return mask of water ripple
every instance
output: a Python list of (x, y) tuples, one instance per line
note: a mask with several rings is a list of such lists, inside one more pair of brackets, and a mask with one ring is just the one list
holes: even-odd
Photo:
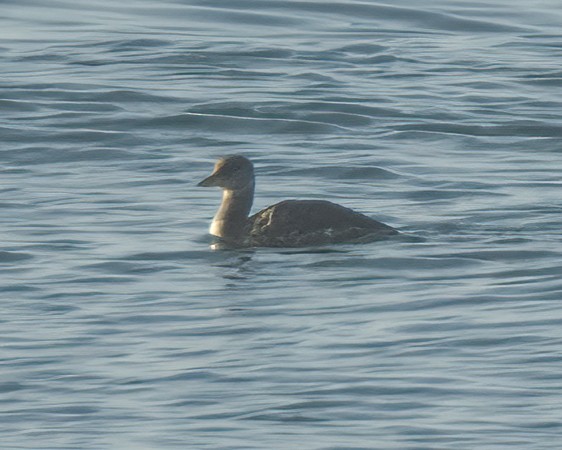
[[(379, 448), (560, 448), (561, 255), (560, 156), (561, 128), (560, 7), (552, 0), (527, 5), (501, 0), (475, 4), (439, 1), (421, 7), (413, 2), (233, 0), (141, 2), (3, 1), (0, 171), (2, 247), (0, 251), (1, 348), (2, 446), (11, 448), (117, 448), (305, 448), (318, 449)], [(196, 188), (219, 155), (242, 153), (253, 159), (257, 173), (254, 211), (289, 197), (333, 200), (400, 228), (401, 235), (383, 242), (296, 249), (210, 250), (207, 229), (220, 200), (220, 191)]]

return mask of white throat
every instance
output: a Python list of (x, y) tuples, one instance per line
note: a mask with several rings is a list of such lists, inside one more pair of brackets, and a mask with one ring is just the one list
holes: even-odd
[(254, 192), (254, 185), (253, 180), (246, 188), (238, 190), (232, 190), (224, 189), (221, 205), (212, 222), (209, 230), (210, 234), (226, 240), (231, 240), (236, 241), (244, 238), (246, 231), (248, 216), (252, 205)]

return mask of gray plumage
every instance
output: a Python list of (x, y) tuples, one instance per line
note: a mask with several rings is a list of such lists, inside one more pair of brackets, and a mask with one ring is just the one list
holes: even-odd
[(240, 155), (222, 157), (216, 164), (213, 173), (197, 185), (205, 187), (216, 186), (223, 188), (223, 199), (220, 207), (211, 224), (210, 233), (230, 245), (240, 247), (298, 247), (322, 245), (336, 243), (371, 241), (399, 233), (395, 229), (358, 212), (328, 201), (316, 200), (286, 200), (266, 208), (248, 218), (252, 204), (255, 184), (253, 166), (250, 160)]

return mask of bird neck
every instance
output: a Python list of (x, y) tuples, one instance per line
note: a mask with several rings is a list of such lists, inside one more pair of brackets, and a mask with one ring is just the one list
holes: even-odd
[(254, 194), (254, 182), (252, 181), (248, 186), (243, 189), (237, 190), (230, 190), (224, 189), (222, 199), (221, 205), (213, 220), (210, 230), (211, 234), (226, 240), (236, 241), (242, 239), (246, 232), (247, 220), (252, 206)]

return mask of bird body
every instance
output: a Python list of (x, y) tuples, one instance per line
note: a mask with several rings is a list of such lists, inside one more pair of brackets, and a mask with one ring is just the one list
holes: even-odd
[(222, 158), (216, 163), (214, 172), (198, 185), (203, 187), (218, 186), (223, 189), (223, 197), (221, 205), (211, 224), (210, 233), (230, 245), (240, 247), (300, 247), (380, 239), (398, 233), (395, 229), (365, 215), (329, 201), (317, 200), (286, 200), (268, 207), (249, 217), (249, 213), (253, 202), (255, 181), (252, 162), (239, 154)]

